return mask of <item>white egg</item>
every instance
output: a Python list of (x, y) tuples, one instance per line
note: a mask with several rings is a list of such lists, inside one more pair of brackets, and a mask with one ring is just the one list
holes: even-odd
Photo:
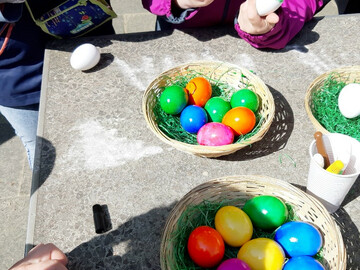
[(356, 83), (353, 83), (346, 85), (341, 91), (338, 98), (338, 103), (339, 109), (342, 115), (347, 118), (354, 118), (360, 115), (360, 84)]
[(315, 154), (314, 154), (313, 158), (316, 163), (321, 167), (324, 168), (324, 159), (322, 155), (318, 153), (317, 153)]
[(257, 11), (260, 16), (265, 16), (277, 10), (281, 5), (283, 1), (284, 0), (256, 0), (256, 7)]
[(73, 52), (70, 59), (70, 63), (73, 68), (77, 70), (87, 70), (92, 68), (96, 65), (97, 65), (100, 59), (100, 52), (98, 48), (88, 42), (77, 47)]

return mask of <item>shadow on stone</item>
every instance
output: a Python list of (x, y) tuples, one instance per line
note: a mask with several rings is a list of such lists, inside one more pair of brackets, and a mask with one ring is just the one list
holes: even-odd
[(360, 258), (358, 255), (360, 248), (360, 234), (358, 229), (347, 212), (342, 208), (341, 208), (332, 215), (335, 219), (336, 222), (340, 229), (343, 239), (347, 255), (347, 269), (358, 269), (360, 262)]
[(0, 131), (1, 129), (0, 136), (0, 145), (4, 143), (14, 137), (15, 135), (14, 129), (12, 127), (2, 115), (0, 113)]
[[(173, 208), (174, 204), (171, 205), (153, 209), (145, 214), (137, 216), (127, 221), (115, 229), (106, 234), (95, 237), (87, 242), (83, 243), (71, 251), (67, 255), (69, 260), (68, 267), (69, 270), (107, 269), (135, 270), (139, 269), (160, 269), (160, 258), (159, 258), (162, 233), (167, 218), (170, 212)], [(122, 256), (114, 255), (114, 251), (120, 243), (126, 243), (126, 253)], [(125, 248), (122, 245), (121, 249)]]
[(37, 137), (37, 143), (35, 155), (35, 159), (33, 173), (33, 178), (31, 191), (31, 195), (45, 182), (51, 173), (53, 169), (56, 158), (56, 150), (50, 141), (41, 137)]
[(259, 141), (238, 151), (233, 154), (225, 156), (218, 158), (222, 160), (235, 161), (239, 161), (250, 160), (265, 156), (278, 151), (282, 149), (286, 146), (288, 139), (289, 139), (294, 128), (294, 115), (289, 103), (281, 93), (269, 86), (268, 87), (273, 96), (275, 104), (275, 114), (274, 119), (268, 131), (263, 138)]
[(354, 200), (360, 196), (360, 176), (358, 176), (358, 177), (353, 185), (342, 203), (343, 207), (344, 206)]

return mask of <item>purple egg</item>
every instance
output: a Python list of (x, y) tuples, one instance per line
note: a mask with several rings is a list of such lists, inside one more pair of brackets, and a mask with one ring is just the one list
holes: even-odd
[(235, 258), (231, 258), (224, 261), (218, 266), (217, 270), (251, 270), (251, 268), (243, 261), (239, 259)]
[(227, 126), (221, 123), (214, 122), (210, 122), (202, 126), (199, 130), (197, 136), (197, 140), (200, 145), (211, 146), (218, 146), (230, 144), (234, 141), (234, 136), (233, 132), (230, 127)]

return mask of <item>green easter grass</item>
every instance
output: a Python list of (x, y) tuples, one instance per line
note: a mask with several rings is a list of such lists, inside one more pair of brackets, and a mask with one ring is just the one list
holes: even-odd
[[(341, 79), (340, 74), (334, 73), (329, 75), (326, 79), (321, 87), (316, 91), (312, 92), (312, 104), (311, 109), (313, 115), (322, 126), (328, 131), (332, 133), (339, 133), (347, 135), (352, 137), (360, 141), (360, 116), (352, 119), (348, 119), (343, 116), (340, 111), (338, 105), (338, 98), (339, 94), (345, 85), (348, 85)], [(354, 81), (354, 83), (360, 83), (359, 79), (358, 81)]]
[[(156, 97), (156, 102), (153, 110), (159, 129), (169, 138), (188, 144), (198, 145), (197, 139), (197, 135), (186, 132), (181, 126), (179, 115), (170, 115), (164, 112), (160, 106), (160, 96), (164, 89), (162, 89)], [(241, 89), (235, 88), (226, 83), (221, 81), (221, 76), (215, 80), (204, 74), (191, 70), (190, 69), (186, 75), (180, 75), (173, 78), (168, 77), (166, 86), (174, 85), (175, 84), (185, 88), (186, 84), (192, 79), (200, 76), (206, 78), (210, 83), (212, 87), (212, 97), (221, 97), (230, 102), (231, 94)], [(234, 143), (238, 143), (246, 141), (258, 132), (264, 120), (262, 116), (258, 114), (255, 114), (256, 118), (256, 125), (252, 131), (242, 136), (235, 137)], [(242, 83), (244, 88), (252, 89), (252, 86), (244, 80)], [(245, 77), (243, 73), (241, 77)]]
[[(168, 255), (166, 262), (168, 269), (185, 270), (197, 270), (204, 269), (194, 264), (194, 263), (189, 256), (187, 250), (187, 240), (190, 234), (196, 227), (203, 226), (209, 226), (215, 229), (215, 217), (216, 213), (221, 207), (229, 205), (237, 206), (237, 207), (242, 208), (246, 201), (245, 199), (225, 199), (225, 200), (218, 202), (203, 201), (200, 205), (189, 205), (180, 216), (177, 222), (174, 230), (171, 234), (167, 243), (168, 248), (172, 250), (172, 253)], [(272, 239), (274, 240), (275, 232), (268, 232), (254, 227), (252, 239), (262, 237)], [(224, 259), (236, 258), (239, 248), (236, 248), (226, 245)], [(292, 221), (299, 220), (290, 204), (286, 203), (289, 214), (287, 222)], [(323, 257), (320, 252), (314, 257), (321, 262)]]

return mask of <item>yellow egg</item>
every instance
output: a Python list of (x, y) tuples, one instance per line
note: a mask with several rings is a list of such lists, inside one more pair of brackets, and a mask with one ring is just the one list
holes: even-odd
[(235, 247), (239, 247), (251, 239), (253, 232), (253, 226), (251, 221), (247, 214), (239, 208), (234, 206), (224, 206), (218, 210), (215, 216), (215, 226), (216, 230), (220, 233), (224, 240), (226, 244)]
[(240, 249), (238, 253), (237, 258), (245, 262), (249, 265), (252, 270), (281, 270), (285, 261), (285, 254), (283, 250), (279, 244), (275, 241), (271, 239), (263, 238), (256, 238), (249, 241), (243, 245)]

